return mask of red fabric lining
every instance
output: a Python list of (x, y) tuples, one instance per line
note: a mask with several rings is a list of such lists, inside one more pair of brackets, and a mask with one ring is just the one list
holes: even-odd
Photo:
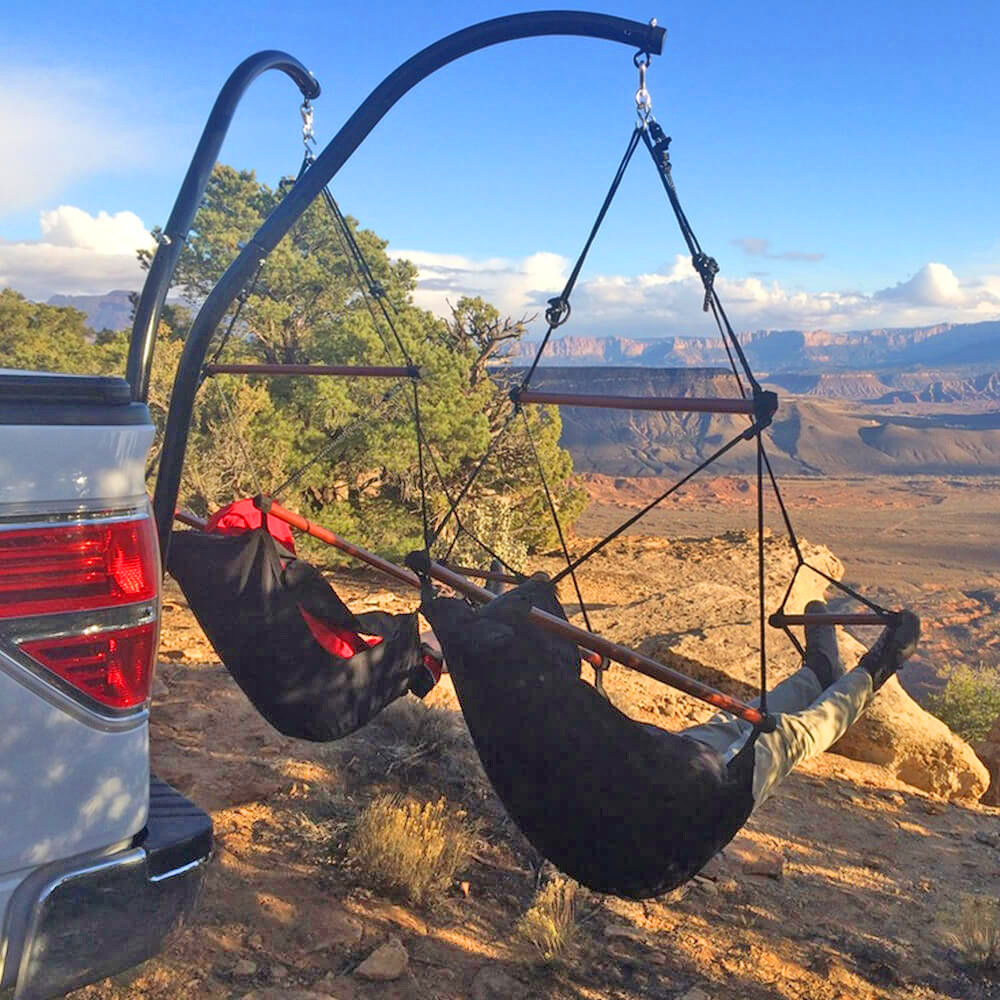
[[(206, 524), (205, 531), (227, 535), (238, 535), (261, 527), (262, 521), (261, 512), (249, 497), (234, 502), (221, 509), (211, 516)], [(294, 554), (296, 549), (290, 525), (270, 515), (267, 522), (267, 528), (272, 537), (282, 546)]]
[(347, 659), (366, 648), (374, 646), (382, 642), (382, 636), (362, 636), (348, 629), (331, 626), (312, 615), (299, 604), (298, 609), (316, 641), (329, 652), (342, 659)]

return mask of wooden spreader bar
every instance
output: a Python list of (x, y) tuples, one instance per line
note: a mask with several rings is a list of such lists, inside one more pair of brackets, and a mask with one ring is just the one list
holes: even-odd
[[(612, 642), (539, 609), (531, 608), (527, 618), (539, 627), (575, 643), (583, 649), (582, 658), (596, 666), (600, 665), (604, 657), (637, 671), (730, 713), (752, 724), (767, 727), (769, 720), (757, 709), (696, 680), (679, 673), (642, 654)], [(267, 513), (414, 588), (420, 589), (420, 578), (411, 571), (363, 549), (272, 501), (264, 500)], [(479, 603), (489, 603), (495, 596), (454, 571), (432, 561), (428, 572), (431, 577)]]
[(295, 364), (209, 364), (202, 369), (207, 376), (219, 374), (268, 375), (376, 377), (391, 377), (420, 378), (420, 371), (417, 367), (350, 366)]
[(774, 613), (769, 618), (769, 623), (775, 627), (799, 625), (887, 625), (891, 620), (889, 614), (880, 614), (873, 612), (865, 613), (826, 613), (792, 614)]
[(742, 398), (647, 397), (571, 394), (533, 390), (517, 391), (512, 397), (516, 402), (525, 403), (548, 404), (612, 409), (675, 412), (697, 412), (743, 414), (751, 415), (755, 414), (755, 403), (752, 397)]

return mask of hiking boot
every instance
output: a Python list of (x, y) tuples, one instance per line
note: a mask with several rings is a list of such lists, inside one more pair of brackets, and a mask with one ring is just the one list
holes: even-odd
[[(816, 675), (824, 690), (842, 676), (845, 672), (839, 653), (834, 625), (806, 624), (805, 629), (805, 663)], [(827, 606), (823, 601), (816, 600), (808, 603), (805, 609), (806, 614), (824, 614), (829, 612)]]
[(868, 671), (873, 681), (873, 689), (877, 691), (894, 674), (900, 669), (908, 658), (916, 651), (920, 634), (920, 620), (913, 612), (905, 610), (894, 614), (878, 639), (860, 661), (858, 666)]

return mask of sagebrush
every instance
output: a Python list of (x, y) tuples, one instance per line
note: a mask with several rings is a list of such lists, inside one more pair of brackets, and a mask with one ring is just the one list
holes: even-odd
[(453, 884), (456, 875), (466, 864), (475, 840), (475, 828), (463, 812), (452, 807), (444, 798), (425, 803), (384, 794), (370, 803), (360, 815), (351, 837), (348, 854), (349, 860), (367, 879), (380, 889), (400, 893), (413, 903), (424, 904)]
[(531, 958), (547, 963), (553, 963), (565, 957), (571, 948), (576, 932), (576, 901), (577, 883), (557, 875), (536, 893), (531, 905), (517, 923), (515, 933), (523, 948)]
[(992, 896), (974, 895), (965, 895), (957, 906), (948, 917), (946, 935), (950, 942), (969, 964), (984, 970), (994, 971), (1000, 969), (1000, 899)]

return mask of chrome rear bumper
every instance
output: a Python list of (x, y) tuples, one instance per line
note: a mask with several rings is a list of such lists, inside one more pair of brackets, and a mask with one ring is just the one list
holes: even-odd
[(141, 963), (159, 951), (166, 936), (182, 924), (195, 907), (211, 852), (212, 828), (209, 817), (169, 786), (154, 779), (151, 783), (149, 823), (130, 848), (97, 860), (46, 866), (34, 872), (18, 887), (8, 912), (7, 931), (8, 954), (1, 986), (13, 987), (13, 1000), (47, 1000)]

